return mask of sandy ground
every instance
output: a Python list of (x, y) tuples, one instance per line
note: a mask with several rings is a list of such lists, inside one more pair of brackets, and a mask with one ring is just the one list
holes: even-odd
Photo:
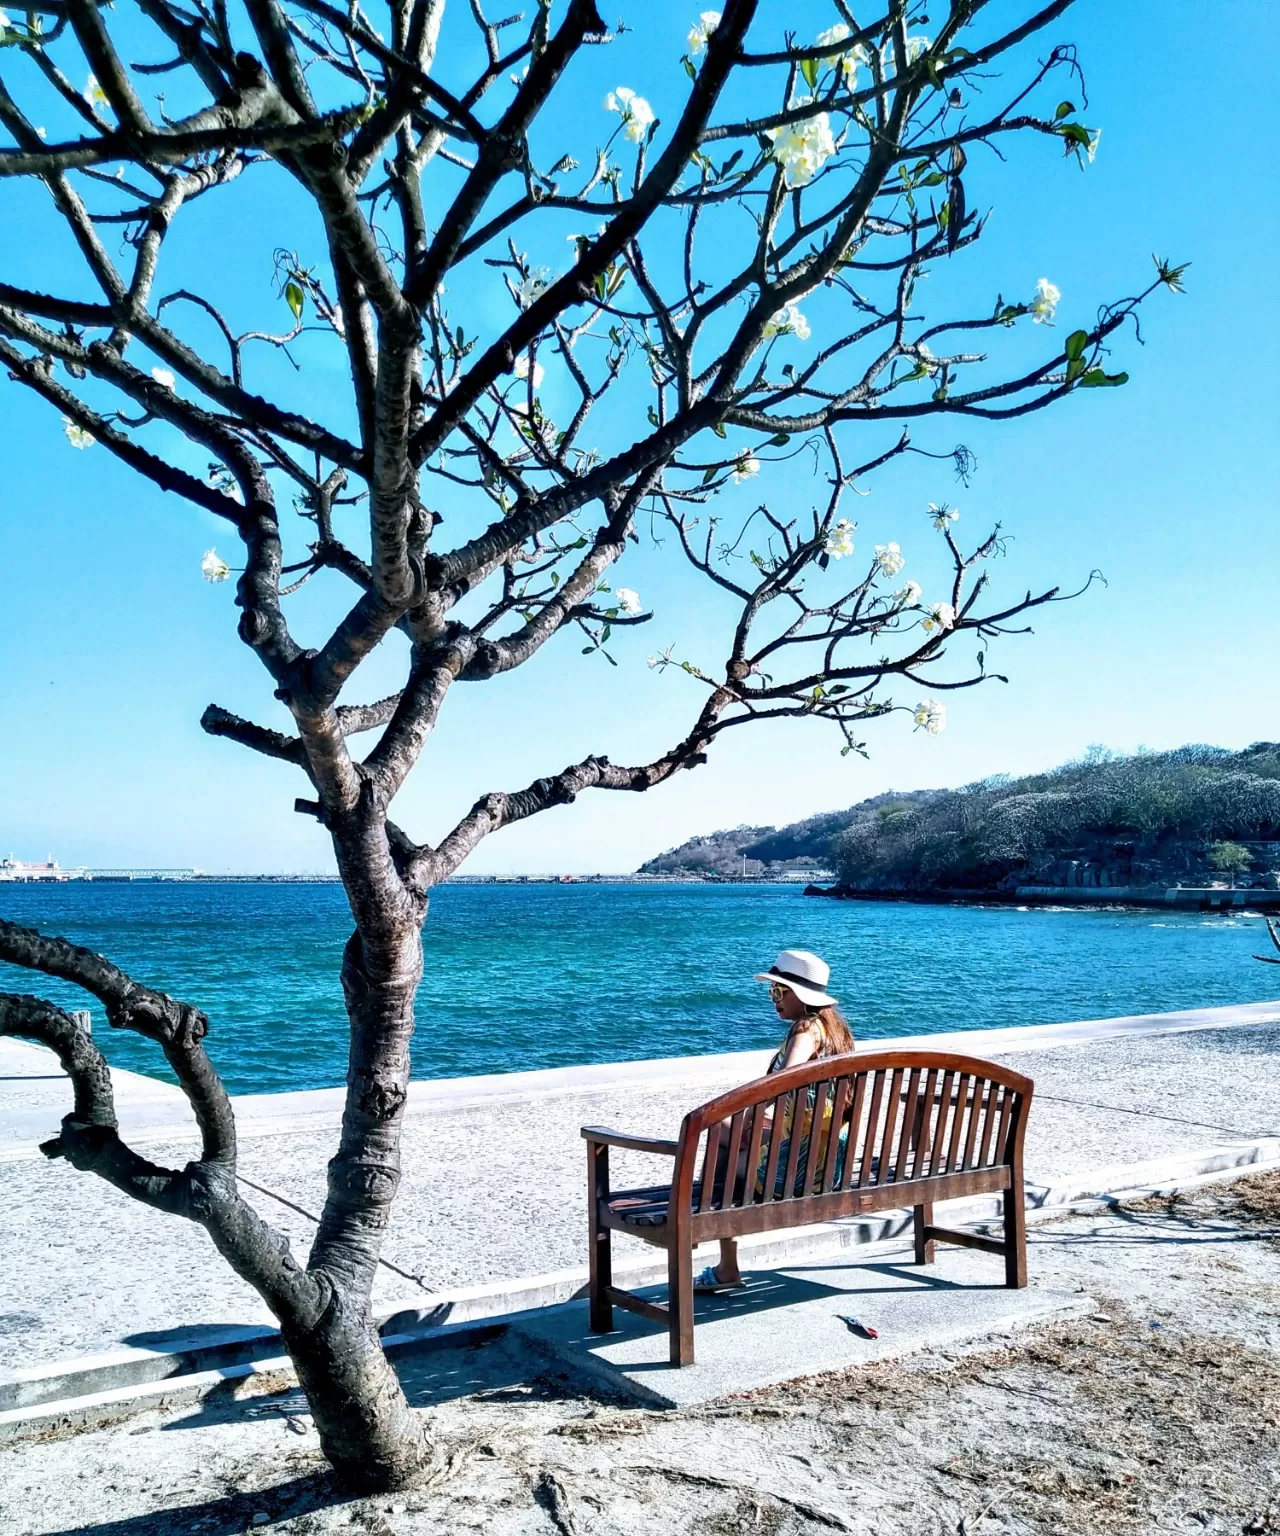
[(436, 1464), (425, 1485), (393, 1498), (345, 1499), (326, 1476), (304, 1403), (296, 1392), (144, 1416), (108, 1430), (0, 1449), (0, 1536), (93, 1532), (98, 1536), (223, 1536), (248, 1530), (409, 1536), (473, 1530), (503, 1536), (656, 1536), (847, 1531), (869, 1536), (993, 1536), (996, 1532), (1091, 1536), (1136, 1532), (1280, 1533), (1280, 1173), (1269, 1173), (1100, 1215), (1067, 1217), (1032, 1229), (1031, 1272), (1042, 1283), (1074, 1287), (1097, 1302), (1090, 1316), (944, 1353), (810, 1379), (682, 1413), (645, 1412), (583, 1395), (504, 1342), (405, 1361), (406, 1386), (421, 1405), (436, 1447)]

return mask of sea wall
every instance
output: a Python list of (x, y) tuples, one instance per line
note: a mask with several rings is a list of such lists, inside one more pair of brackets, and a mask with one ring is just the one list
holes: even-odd
[(1029, 885), (1009, 889), (941, 888), (928, 891), (893, 889), (862, 889), (838, 884), (830, 887), (807, 886), (804, 894), (854, 900), (938, 903), (998, 903), (1010, 905), (1122, 905), (1203, 911), (1247, 909), (1258, 912), (1280, 912), (1280, 889), (1260, 888), (1128, 886), (1063, 886)]

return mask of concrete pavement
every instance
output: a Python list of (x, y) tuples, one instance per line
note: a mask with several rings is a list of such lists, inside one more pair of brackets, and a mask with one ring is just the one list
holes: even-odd
[[(405, 1132), (404, 1173), (375, 1299), (380, 1311), (430, 1314), (443, 1293), (517, 1294), (559, 1301), (578, 1284), (585, 1255), (584, 1156), (577, 1128), (584, 1123), (610, 1123), (660, 1135), (673, 1134), (685, 1110), (761, 1070), (768, 1052), (608, 1065), (412, 1084)], [(43, 1364), (128, 1350), (162, 1352), (176, 1341), (272, 1323), (257, 1296), (225, 1267), (202, 1230), (143, 1208), (99, 1181), (38, 1157), (36, 1144), (53, 1133), (70, 1099), (53, 1056), (34, 1047), (0, 1040), (0, 1241), (5, 1281), (0, 1297), (0, 1382)], [(1028, 1179), (1038, 1188), (1113, 1188), (1099, 1170), (1201, 1166), (1214, 1147), (1219, 1165), (1269, 1155), (1261, 1138), (1280, 1137), (1280, 1003), (1113, 1020), (896, 1040), (1012, 1060), (1038, 1084), (1028, 1138)], [(238, 1098), (242, 1172), (253, 1202), (305, 1252), (313, 1231), (340, 1106), (341, 1090)], [(134, 1074), (116, 1073), (117, 1094), (125, 1133), (157, 1161), (180, 1165), (197, 1151), (190, 1116), (177, 1089)], [(635, 1156), (617, 1158), (616, 1182), (653, 1178), (652, 1162)], [(619, 1260), (652, 1255), (620, 1241)]]

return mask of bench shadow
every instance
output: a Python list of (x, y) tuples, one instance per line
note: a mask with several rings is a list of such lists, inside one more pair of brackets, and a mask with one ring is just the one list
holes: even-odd
[[(710, 1324), (731, 1322), (821, 1299), (855, 1299), (868, 1295), (882, 1297), (898, 1292), (960, 1292), (1004, 1289), (1002, 1271), (989, 1285), (948, 1279), (931, 1266), (916, 1266), (913, 1262), (837, 1260), (816, 1259), (774, 1271), (748, 1272), (742, 1290), (695, 1295), (695, 1325), (700, 1328)], [(584, 1307), (580, 1327), (562, 1342), (590, 1351), (609, 1341), (665, 1334), (664, 1324), (615, 1307), (613, 1334), (605, 1335), (590, 1332)], [(882, 1283), (826, 1283), (805, 1271), (877, 1276)], [(647, 1362), (627, 1360), (627, 1374), (670, 1369), (666, 1360)], [(639, 1289), (635, 1294), (664, 1305), (667, 1298), (666, 1286), (660, 1285)], [(902, 1284), (885, 1286), (884, 1279)]]

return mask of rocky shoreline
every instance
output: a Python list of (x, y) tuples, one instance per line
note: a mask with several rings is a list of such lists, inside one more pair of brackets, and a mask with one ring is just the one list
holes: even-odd
[(1280, 912), (1280, 890), (1261, 888), (1126, 886), (1023, 886), (1012, 889), (989, 889), (940, 888), (932, 890), (864, 889), (836, 883), (831, 886), (807, 885), (803, 894), (841, 900), (890, 901), (936, 904), (1029, 906), (1033, 905), (1118, 906), (1171, 910)]

